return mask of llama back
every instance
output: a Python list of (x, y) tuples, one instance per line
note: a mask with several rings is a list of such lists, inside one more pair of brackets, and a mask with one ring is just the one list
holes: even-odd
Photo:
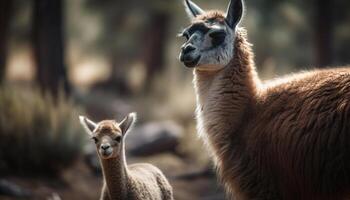
[[(350, 185), (350, 69), (331, 69), (304, 73), (295, 75), (287, 80), (282, 79), (269, 83), (263, 94), (251, 127), (247, 129), (247, 133), (251, 132), (248, 146), (253, 154), (258, 155), (255, 165), (263, 170), (263, 175), (274, 177), (275, 187), (279, 188), (284, 199), (298, 199), (310, 197), (315, 198), (315, 194), (323, 194), (317, 199), (337, 199), (333, 194), (343, 195)], [(288, 193), (288, 197), (283, 196), (283, 192)]]

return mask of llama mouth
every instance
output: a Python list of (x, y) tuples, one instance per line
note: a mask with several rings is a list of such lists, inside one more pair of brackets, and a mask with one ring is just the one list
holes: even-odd
[(201, 56), (198, 56), (197, 58), (191, 61), (184, 61), (185, 66), (189, 68), (192, 68), (196, 66), (201, 58)]

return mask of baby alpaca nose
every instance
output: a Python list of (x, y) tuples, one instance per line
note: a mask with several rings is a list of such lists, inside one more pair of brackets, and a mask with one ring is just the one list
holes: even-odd
[(110, 148), (110, 144), (101, 144), (101, 148), (104, 150), (108, 150), (106, 149)]

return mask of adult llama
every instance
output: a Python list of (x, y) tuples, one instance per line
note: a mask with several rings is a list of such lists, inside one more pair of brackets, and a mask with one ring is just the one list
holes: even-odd
[(219, 176), (224, 184), (227, 192), (231, 198), (241, 200), (249, 199), (274, 200), (278, 199), (289, 200), (331, 200), (350, 199), (350, 70), (346, 68), (315, 70), (292, 75), (262, 83), (256, 73), (251, 46), (247, 41), (247, 35), (245, 30), (238, 26), (243, 14), (243, 0), (231, 0), (227, 12), (213, 11), (205, 11), (189, 0), (185, 0), (185, 6), (192, 23), (180, 34), (187, 39), (181, 48), (180, 59), (188, 68), (193, 68), (194, 80), (193, 80), (197, 101), (197, 107), (196, 111), (198, 132), (205, 142), (215, 162)]

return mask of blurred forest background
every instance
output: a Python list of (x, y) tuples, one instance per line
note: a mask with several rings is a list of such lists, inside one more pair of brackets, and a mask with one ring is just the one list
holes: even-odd
[[(92, 142), (85, 136), (78, 122), (78, 114), (85, 114), (96, 121), (108, 118), (120, 120), (128, 113), (134, 111), (138, 112), (139, 122), (127, 139), (128, 162), (149, 162), (156, 165), (164, 171), (174, 188), (176, 199), (201, 199), (216, 200), (226, 198), (213, 172), (209, 157), (196, 135), (194, 115), (195, 103), (191, 71), (181, 65), (177, 58), (183, 38), (176, 38), (176, 34), (189, 23), (182, 4), (182, 0), (102, 0), (0, 0), (0, 199), (97, 199), (102, 185), (99, 165)], [(246, 27), (256, 56), (256, 62), (260, 77), (264, 80), (289, 73), (316, 67), (343, 66), (350, 63), (350, 0), (245, 0), (246, 12), (242, 26)], [(229, 0), (195, 0), (203, 9), (226, 9)]]

